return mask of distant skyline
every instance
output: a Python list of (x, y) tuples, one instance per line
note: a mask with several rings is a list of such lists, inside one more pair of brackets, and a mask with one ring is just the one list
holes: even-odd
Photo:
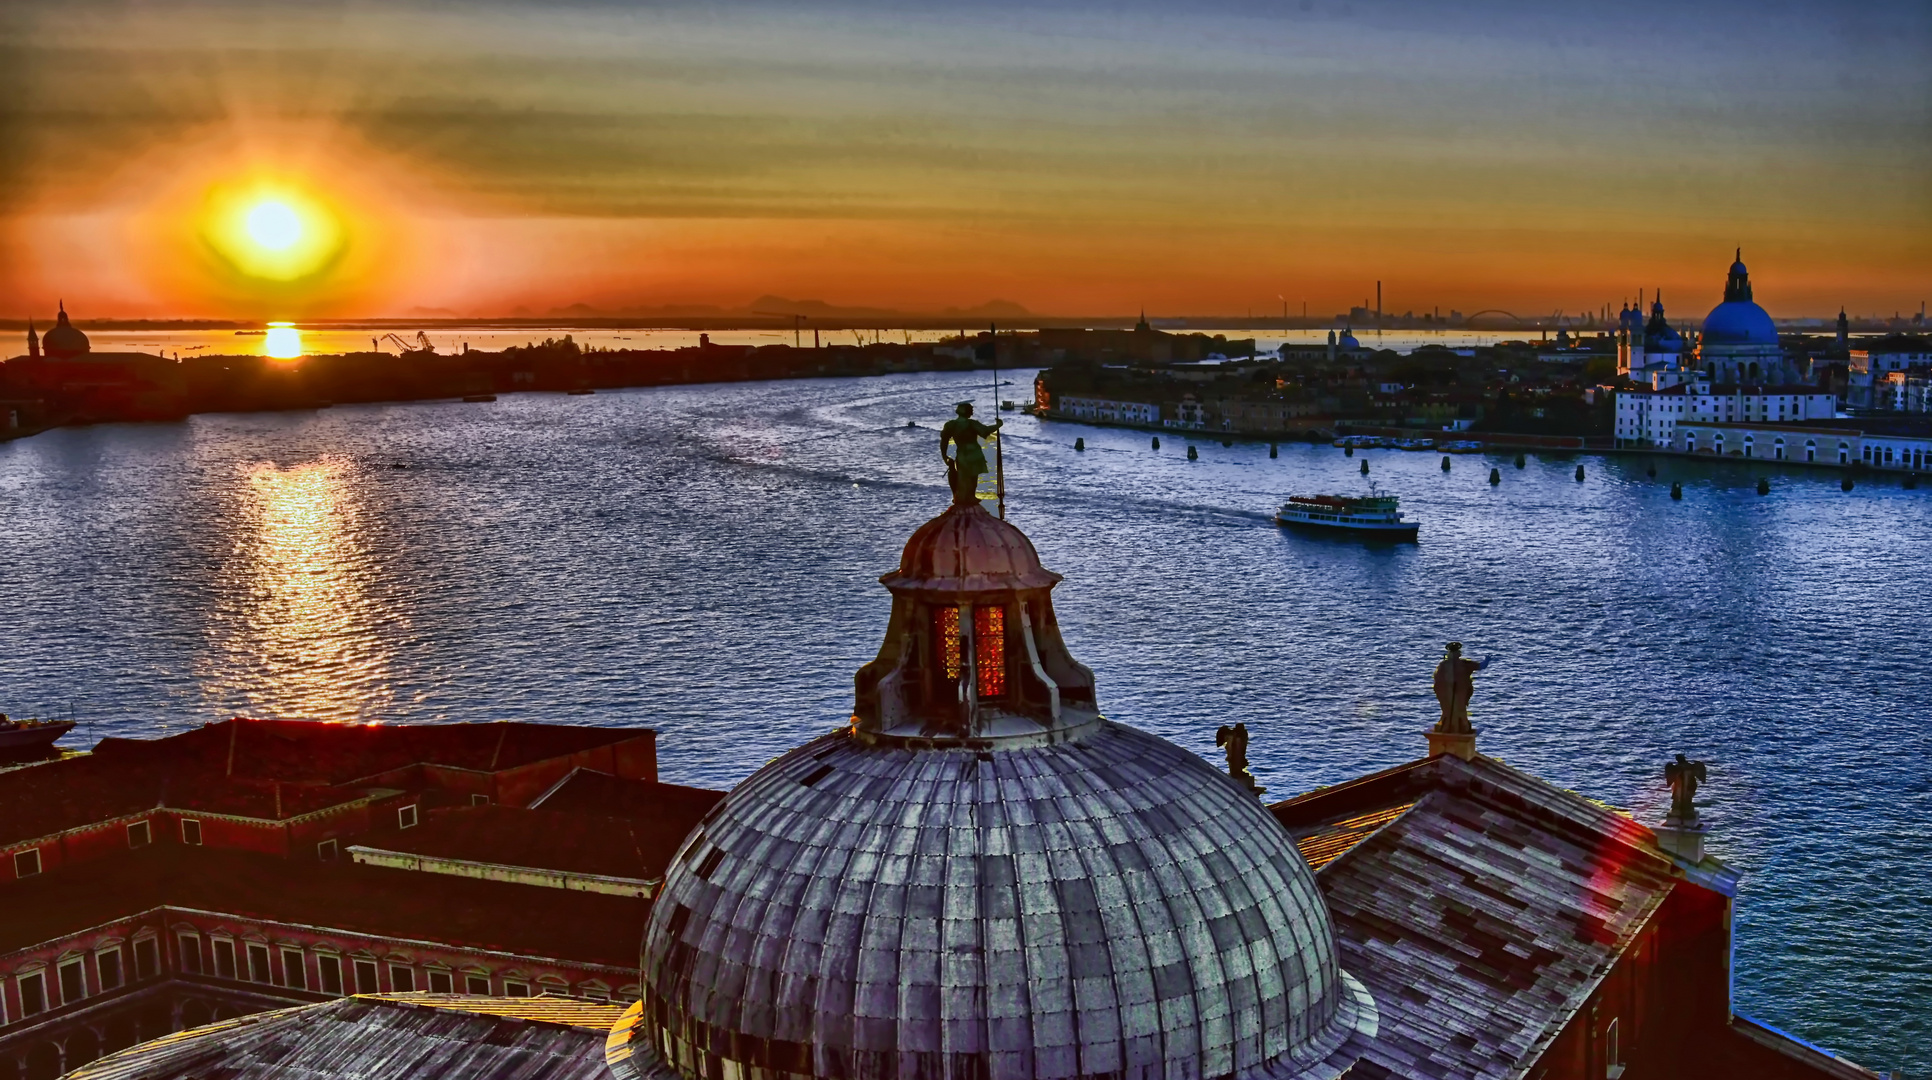
[(1058, 3), (964, 7), (931, 3), (704, 4), (178, 3), (16, 0), (0, 18), (0, 305), (0, 317), (45, 316), (60, 297), (91, 317), (313, 318), (398, 316), (438, 308), (467, 318), (585, 305), (608, 310), (706, 305), (736, 311), (763, 294), (930, 314), (1003, 300), (1040, 315), (1221, 315), (1342, 312), (1383, 290), (1385, 311), (1587, 311), (1661, 289), (1673, 317), (1695, 321), (1717, 301), (1733, 248), (1742, 244), (1761, 303), (1777, 317), (1914, 313), (1932, 290), (1932, 15), (1911, 3), (1468, 4)]

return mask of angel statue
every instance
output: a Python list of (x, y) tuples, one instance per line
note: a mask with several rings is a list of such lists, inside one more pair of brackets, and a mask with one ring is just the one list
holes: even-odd
[[(1003, 426), (1002, 419), (989, 426), (973, 419), (973, 407), (970, 402), (959, 402), (956, 408), (957, 416), (945, 424), (941, 431), (941, 455), (946, 464), (949, 484), (956, 505), (977, 505), (978, 478), (988, 471), (988, 463), (978, 440), (989, 436)], [(954, 456), (949, 457), (946, 453), (949, 443), (957, 448)]]
[(1249, 735), (1244, 722), (1230, 726), (1223, 725), (1217, 730), (1215, 738), (1216, 745), (1225, 749), (1229, 775), (1257, 796), (1267, 790), (1258, 784), (1250, 771), (1247, 750)]
[(1697, 788), (1708, 780), (1708, 770), (1705, 762), (1688, 760), (1683, 753), (1677, 753), (1674, 761), (1665, 765), (1664, 774), (1672, 793), (1671, 807), (1665, 821), (1666, 826), (1691, 827), (1699, 824), (1694, 800)]

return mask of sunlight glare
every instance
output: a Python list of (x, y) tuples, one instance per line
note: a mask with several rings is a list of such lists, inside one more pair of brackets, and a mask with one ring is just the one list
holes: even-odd
[(284, 251), (300, 240), (303, 230), (299, 214), (285, 202), (271, 199), (258, 203), (248, 212), (246, 223), (249, 236), (258, 245), (272, 251)]
[(264, 342), (264, 352), (267, 357), (278, 359), (294, 359), (303, 355), (301, 331), (290, 322), (270, 322)]

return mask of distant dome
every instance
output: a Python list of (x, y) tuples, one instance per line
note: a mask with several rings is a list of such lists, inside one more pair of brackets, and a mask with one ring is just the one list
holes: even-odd
[(642, 956), (644, 998), (630, 1041), (639, 1076), (717, 1077), (1065, 1080), (1091, 1076), (1331, 1080), (1351, 1067), (1377, 1020), (1373, 998), (1338, 966), (1328, 907), (1294, 841), (1248, 788), (1174, 743), (1099, 716), (1090, 671), (1069, 656), (1051, 606), (1053, 575), (1018, 529), (973, 504), (954, 506), (913, 533), (897, 570), (882, 577), (894, 606), (878, 658), (858, 671), (852, 722), (772, 761), (739, 785), (683, 843), (652, 906)]
[(70, 358), (88, 354), (91, 350), (91, 345), (87, 336), (72, 325), (63, 307), (58, 313), (56, 325), (48, 330), (41, 338), (41, 350), (46, 357), (58, 359)]
[(1780, 343), (1775, 325), (1766, 311), (1754, 302), (1746, 300), (1721, 303), (1705, 318), (1702, 329), (1702, 339), (1706, 347), (1762, 346), (1777, 349)]
[(1357, 339), (1353, 336), (1351, 332), (1344, 331), (1339, 340), (1339, 347), (1343, 349), (1357, 349), (1360, 347)]

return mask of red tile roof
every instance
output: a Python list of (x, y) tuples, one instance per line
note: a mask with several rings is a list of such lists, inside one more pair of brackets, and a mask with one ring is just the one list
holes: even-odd
[(373, 937), (433, 942), (447, 945), (627, 968), (633, 965), (650, 902), (633, 898), (357, 865), (349, 862), (318, 863), (223, 849), (158, 845), (121, 853), (7, 884), (0, 892), (0, 954), (28, 948), (96, 926), (164, 906), (222, 913), (245, 919), (300, 924)]
[(389, 851), (482, 863), (643, 880), (660, 879), (677, 842), (667, 850), (659, 838), (682, 824), (686, 832), (697, 818), (678, 817), (666, 822), (663, 830), (644, 829), (630, 819), (491, 805), (432, 811), (422, 825), (363, 842), (364, 846)]
[(355, 782), (422, 763), (477, 770), (504, 769), (648, 736), (649, 729), (616, 729), (516, 723), (405, 726), (355, 725), (237, 719), (154, 740), (102, 739), (93, 753), (0, 772), (0, 845), (39, 838), (159, 807), (278, 820), (351, 802), (367, 792)]
[(634, 823), (634, 834), (646, 864), (657, 868), (659, 876), (690, 831), (725, 797), (726, 792), (648, 781), (629, 780), (586, 769), (578, 769), (533, 803), (533, 808), (589, 815), (605, 815), (628, 818)]
[(1656, 850), (1653, 833), (1623, 815), (1484, 757), (1469, 762), (1442, 755), (1270, 807), (1293, 835), (1331, 851), (1316, 876), (1333, 916), (1340, 964), (1369, 988), (1380, 1011), (1380, 1027), (1365, 1057), (1364, 1074), (1413, 1078), (1506, 1076), (1520, 1063), (1534, 1061), (1681, 881), (1671, 862)]

